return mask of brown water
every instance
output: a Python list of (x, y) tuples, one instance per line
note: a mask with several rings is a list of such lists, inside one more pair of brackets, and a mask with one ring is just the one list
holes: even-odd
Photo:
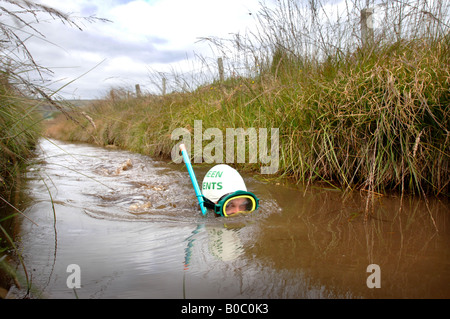
[[(306, 189), (288, 185), (275, 185), (244, 175), (247, 187), (261, 199), (261, 208), (251, 215), (227, 219), (201, 216), (184, 164), (177, 165), (155, 161), (147, 157), (123, 151), (85, 145), (42, 140), (37, 163), (29, 169), (26, 193), (32, 200), (23, 211), (32, 221), (22, 218), (17, 237), (33, 286), (33, 297), (48, 298), (434, 298), (450, 298), (450, 206), (448, 201), (432, 199), (427, 201), (405, 197), (377, 197), (367, 205), (367, 194), (354, 193), (345, 197), (340, 191), (310, 187)], [(379, 272), (374, 273), (381, 288), (368, 288), (367, 279), (373, 273), (366, 270), (370, 264), (379, 265)], [(78, 264), (80, 288), (73, 288), (67, 279), (76, 273), (66, 267)], [(210, 166), (195, 169), (200, 182)], [(10, 295), (20, 295), (24, 292), (14, 288)], [(371, 212), (365, 222), (365, 211)]]

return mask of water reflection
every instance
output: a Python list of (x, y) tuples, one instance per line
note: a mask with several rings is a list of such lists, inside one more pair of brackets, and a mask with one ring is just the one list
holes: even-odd
[[(318, 286), (324, 286), (343, 295), (351, 291), (353, 296), (393, 298), (448, 298), (450, 294), (448, 284), (450, 278), (449, 239), (449, 209), (448, 202), (434, 200), (432, 205), (416, 199), (404, 198), (402, 204), (396, 197), (377, 198), (373, 205), (368, 221), (364, 222), (365, 197), (358, 194), (349, 195), (343, 201), (341, 193), (319, 190), (310, 190), (306, 195), (286, 204), (282, 215), (272, 215), (262, 224), (254, 245), (247, 253), (264, 258), (275, 269), (294, 271), (300, 269)], [(382, 289), (368, 289), (366, 285), (367, 272), (366, 267), (370, 264), (378, 264), (382, 271)], [(287, 190), (276, 197), (283, 196), (287, 199), (293, 197), (295, 192)], [(439, 233), (435, 230), (438, 225)]]
[[(76, 291), (79, 298), (377, 298), (450, 298), (449, 203), (443, 200), (424, 201), (411, 198), (379, 197), (370, 202), (368, 220), (364, 219), (367, 206), (367, 194), (352, 193), (346, 196), (336, 191), (310, 187), (305, 190), (291, 185), (272, 185), (244, 175), (245, 183), (261, 200), (261, 207), (254, 214), (227, 219), (201, 215), (184, 166), (155, 161), (147, 157), (118, 150), (44, 140), (35, 166), (30, 170), (26, 193), (32, 200), (24, 211), (34, 223), (22, 218), (18, 239), (26, 263), (31, 271), (35, 297), (54, 298), (75, 298), (74, 291), (66, 286), (68, 264), (78, 264), (81, 270), (81, 288)], [(379, 264), (381, 271), (381, 289), (371, 289), (366, 286), (368, 264)], [(195, 168), (200, 181), (210, 167)]]

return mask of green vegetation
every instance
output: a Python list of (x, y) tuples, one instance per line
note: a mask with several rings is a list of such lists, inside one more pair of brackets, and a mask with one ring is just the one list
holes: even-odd
[(0, 80), (0, 101), (1, 105), (0, 114), (0, 146), (1, 152), (0, 161), (1, 191), (2, 196), (9, 193), (22, 169), (25, 161), (32, 153), (37, 140), (41, 133), (40, 117), (33, 104), (17, 94), (8, 82), (8, 79), (5, 77)]
[[(0, 258), (0, 283), (6, 282), (8, 277), (14, 277), (14, 272), (11, 267), (4, 258), (4, 253), (11, 249), (16, 249), (10, 231), (13, 227), (13, 217), (20, 211), (17, 207), (18, 202), (17, 198), (22, 179), (22, 175), (25, 170), (27, 160), (32, 154), (38, 139), (42, 133), (42, 127), (40, 124), (42, 118), (36, 109), (36, 103), (22, 96), (10, 83), (10, 77), (13, 75), (2, 72), (0, 75), (0, 212)], [(4, 293), (3, 285), (0, 285), (0, 298), (4, 298)], [(20, 254), (17, 259), (21, 260)]]
[[(45, 14), (73, 26), (78, 26), (66, 15), (52, 8), (27, 0), (8, 0), (0, 2), (0, 148), (0, 298), (4, 298), (8, 290), (9, 285), (12, 279), (18, 285), (15, 268), (10, 265), (11, 257), (22, 265), (28, 290), (31, 284), (25, 265), (15, 244), (13, 232), (15, 217), (20, 211), (18, 197), (23, 174), (28, 160), (34, 153), (37, 141), (42, 135), (42, 117), (40, 109), (44, 103), (53, 105), (56, 109), (63, 110), (59, 103), (55, 101), (53, 97), (56, 92), (48, 92), (46, 87), (30, 79), (37, 75), (44, 81), (44, 76), (52, 72), (37, 64), (26, 46), (26, 41), (30, 36), (45, 37), (38, 29), (39, 17)], [(87, 20), (92, 21), (93, 17)]]
[[(239, 76), (236, 68), (224, 82), (217, 81), (201, 85), (189, 92), (175, 92), (161, 96), (150, 95), (134, 99), (119, 90), (111, 92), (110, 96), (86, 109), (81, 117), (82, 127), (57, 120), (48, 130), (49, 135), (57, 138), (116, 146), (154, 156), (168, 157), (175, 142), (169, 136), (175, 128), (182, 127), (192, 131), (194, 120), (203, 120), (203, 129), (218, 128), (224, 132), (226, 128), (280, 128), (280, 176), (291, 178), (303, 183), (326, 182), (346, 190), (359, 189), (375, 192), (397, 191), (419, 194), (449, 195), (450, 115), (450, 62), (447, 8), (441, 6), (429, 7), (426, 1), (417, 0), (406, 3), (385, 3), (381, 26), (386, 25), (362, 46), (359, 39), (353, 40), (349, 37), (359, 31), (360, 2), (345, 1), (347, 8), (336, 20), (328, 18), (329, 10), (319, 1), (302, 8), (295, 1), (280, 1), (277, 8), (273, 9), (263, 6), (259, 14), (260, 34), (238, 35), (232, 40), (206, 39), (214, 44), (222, 56), (230, 52), (255, 62), (245, 64), (247, 75)], [(257, 169), (256, 164), (246, 164), (244, 168)]]
[(274, 72), (273, 66), (257, 77), (228, 79), (225, 83), (217, 83), (201, 87), (191, 93), (173, 93), (163, 96), (148, 96), (141, 98), (121, 98), (116, 94), (85, 109), (83, 128), (60, 120), (48, 130), (50, 136), (105, 145), (113, 145), (153, 156), (168, 157), (175, 142), (169, 136), (176, 127), (183, 127), (192, 130), (195, 120), (202, 120), (204, 129), (215, 127), (224, 131), (228, 127), (280, 128), (280, 175), (307, 183), (326, 181), (344, 188), (361, 189), (380, 192), (394, 190), (422, 193), (448, 194), (449, 188), (449, 86), (449, 37), (434, 41), (415, 40), (386, 45), (370, 52), (356, 52), (341, 58), (339, 62), (327, 61), (318, 65), (304, 65), (297, 69), (296, 62), (287, 60), (286, 72)]

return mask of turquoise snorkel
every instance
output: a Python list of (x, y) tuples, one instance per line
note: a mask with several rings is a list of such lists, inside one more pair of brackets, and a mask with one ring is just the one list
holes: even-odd
[(203, 216), (206, 215), (207, 211), (204, 205), (204, 199), (202, 194), (200, 191), (196, 177), (194, 172), (188, 155), (186, 151), (186, 148), (184, 144), (180, 144), (180, 148), (186, 166), (192, 183), (200, 206), (201, 210)]

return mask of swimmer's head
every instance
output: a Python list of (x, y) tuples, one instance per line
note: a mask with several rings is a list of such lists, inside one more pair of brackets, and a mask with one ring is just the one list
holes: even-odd
[(203, 180), (202, 185), (202, 193), (204, 197), (215, 203), (216, 203), (225, 195), (239, 190), (243, 191), (247, 191), (245, 183), (238, 171), (228, 165), (224, 164), (220, 164), (211, 168), (206, 174)]
[(215, 213), (227, 217), (233, 216), (240, 213), (249, 213), (257, 209), (259, 201), (255, 195), (247, 191), (247, 188), (244, 181), (239, 173), (233, 168), (225, 164), (219, 164), (210, 169), (206, 174), (203, 180), (202, 187), (202, 192), (205, 199), (205, 205), (209, 208), (214, 209)]

